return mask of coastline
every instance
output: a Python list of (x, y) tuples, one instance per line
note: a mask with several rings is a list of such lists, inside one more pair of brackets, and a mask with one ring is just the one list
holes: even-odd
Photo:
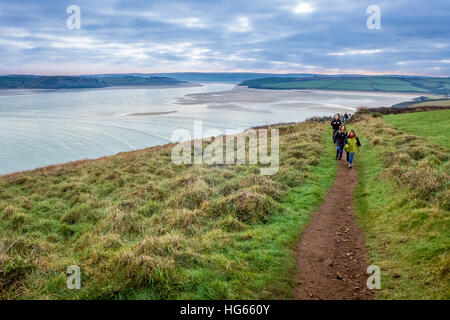
[[(156, 145), (136, 150), (124, 151), (116, 153), (111, 155), (107, 155), (95, 158), (88, 158), (71, 161), (62, 163), (58, 163), (46, 166), (39, 167), (32, 169), (20, 171), (13, 172), (4, 174), (0, 174), (0, 179), (6, 179), (16, 177), (24, 174), (35, 173), (41, 173), (45, 174), (53, 172), (58, 172), (62, 170), (69, 169), (78, 168), (95, 162), (99, 162), (107, 160), (115, 157), (119, 157), (134, 154), (136, 155), (156, 150), (171, 148), (180, 143), (178, 142), (172, 142), (164, 144)], [(288, 122), (268, 124), (257, 126), (249, 127), (239, 133), (252, 129), (262, 129), (271, 127), (292, 125), (316, 120), (305, 119), (307, 120), (296, 122)], [(221, 136), (225, 137), (227, 135), (221, 135), (213, 137), (216, 138)], [(192, 142), (196, 140), (188, 140)]]
[(19, 176), (19, 175), (33, 173), (42, 173), (44, 174), (52, 172), (57, 172), (61, 170), (74, 168), (78, 168), (89, 164), (95, 162), (99, 162), (107, 160), (111, 158), (123, 156), (129, 154), (138, 154), (147, 152), (153, 150), (168, 148), (177, 144), (178, 143), (166, 143), (168, 144), (156, 145), (141, 149), (128, 151), (123, 151), (115, 154), (102, 156), (97, 158), (88, 158), (50, 165), (27, 170), (13, 172), (4, 174), (0, 174), (0, 179), (6, 178), (6, 179)]

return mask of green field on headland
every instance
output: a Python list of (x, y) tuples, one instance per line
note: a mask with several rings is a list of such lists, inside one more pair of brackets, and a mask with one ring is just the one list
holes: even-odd
[(393, 76), (388, 77), (376, 76), (356, 76), (352, 77), (348, 76), (317, 76), (313, 77), (289, 78), (273, 77), (263, 78), (244, 81), (239, 85), (251, 88), (268, 89), (312, 89), (335, 90), (375, 91), (398, 92), (425, 93), (430, 93), (442, 95), (450, 94), (450, 78), (415, 77)]

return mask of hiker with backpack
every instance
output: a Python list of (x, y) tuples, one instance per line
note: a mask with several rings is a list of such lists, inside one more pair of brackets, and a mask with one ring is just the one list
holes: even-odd
[(339, 129), (342, 124), (341, 119), (340, 121), (339, 115), (335, 115), (335, 116), (332, 122), (331, 120), (331, 124), (333, 131), (333, 135), (332, 137), (334, 143), (334, 138), (336, 133), (337, 133)]
[(335, 135), (333, 141), (336, 145), (336, 160), (341, 160), (344, 149), (345, 143), (346, 138), (347, 140), (347, 134), (345, 125), (341, 125), (338, 132)]
[(349, 134), (345, 140), (345, 148), (347, 155), (348, 168), (352, 168), (354, 155), (356, 151), (359, 151), (361, 144), (354, 130), (350, 130)]

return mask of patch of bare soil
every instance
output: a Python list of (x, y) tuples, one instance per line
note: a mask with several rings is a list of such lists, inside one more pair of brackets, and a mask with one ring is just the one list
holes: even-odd
[(353, 194), (357, 184), (357, 175), (354, 168), (348, 170), (344, 155), (338, 166), (338, 171), (335, 183), (327, 195), (323, 204), (314, 215), (310, 223), (303, 232), (296, 248), (296, 256), (298, 271), (295, 290), (295, 299), (358, 300), (375, 299), (375, 292), (366, 287), (367, 276), (366, 272), (368, 264), (366, 257), (365, 238), (354, 217), (354, 207)]

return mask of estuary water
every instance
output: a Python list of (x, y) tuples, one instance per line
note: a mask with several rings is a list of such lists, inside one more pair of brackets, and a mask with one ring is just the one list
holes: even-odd
[(202, 121), (203, 130), (216, 129), (224, 133), (226, 128), (241, 131), (250, 127), (273, 123), (300, 121), (313, 116), (331, 115), (337, 112), (353, 112), (359, 106), (389, 106), (395, 103), (411, 99), (414, 95), (402, 94), (358, 92), (281, 90), (277, 91), (252, 89), (240, 87), (227, 83), (204, 83), (200, 86), (165, 88), (146, 87), (89, 89), (79, 90), (0, 90), (0, 174), (4, 174), (88, 158), (93, 158), (169, 143), (174, 130), (182, 128), (192, 131), (196, 120)]

